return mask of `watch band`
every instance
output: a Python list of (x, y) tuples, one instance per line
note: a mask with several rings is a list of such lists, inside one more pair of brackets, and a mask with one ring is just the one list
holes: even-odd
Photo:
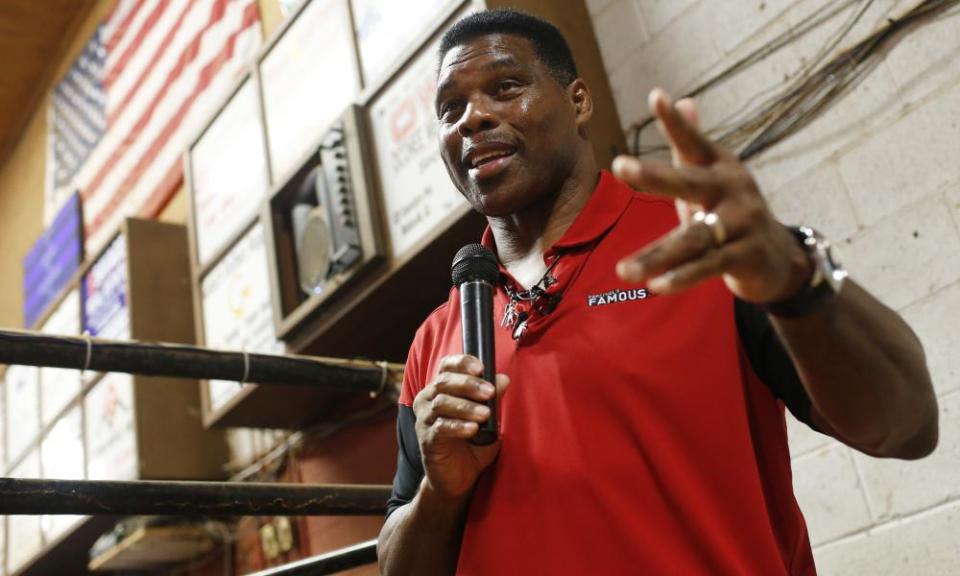
[(810, 281), (797, 293), (783, 300), (760, 305), (767, 313), (777, 317), (794, 318), (806, 315), (814, 311), (835, 297), (847, 272), (839, 267), (832, 257), (829, 244), (813, 229), (805, 226), (787, 227), (797, 240), (813, 265), (813, 274)]

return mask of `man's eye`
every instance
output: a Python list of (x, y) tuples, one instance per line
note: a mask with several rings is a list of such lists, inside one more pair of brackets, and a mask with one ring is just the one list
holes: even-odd
[(441, 106), (439, 111), (438, 118), (441, 119), (447, 118), (456, 113), (456, 112), (459, 107), (459, 105), (455, 103), (448, 103)]
[(520, 84), (513, 80), (505, 80), (500, 82), (499, 87), (499, 92), (508, 92), (517, 88), (519, 88)]

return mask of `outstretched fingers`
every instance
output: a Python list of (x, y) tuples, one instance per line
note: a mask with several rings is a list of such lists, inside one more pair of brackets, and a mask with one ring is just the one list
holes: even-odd
[(633, 157), (623, 155), (614, 159), (613, 170), (615, 175), (635, 189), (671, 197), (707, 207), (713, 206), (719, 199), (721, 192), (709, 170), (699, 166), (684, 166), (676, 167), (664, 162), (654, 161), (642, 161)]
[(719, 156), (719, 149), (705, 136), (697, 128), (699, 120), (693, 100), (683, 99), (675, 106), (663, 89), (655, 88), (649, 95), (648, 104), (651, 112), (657, 120), (658, 129), (670, 143), (675, 159), (682, 163), (706, 166), (712, 164)]

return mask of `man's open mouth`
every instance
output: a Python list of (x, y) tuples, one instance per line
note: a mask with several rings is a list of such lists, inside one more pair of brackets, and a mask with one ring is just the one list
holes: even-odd
[(477, 146), (469, 150), (464, 159), (464, 164), (467, 168), (469, 176), (476, 181), (482, 181), (495, 177), (508, 167), (516, 154), (517, 148), (511, 145), (502, 143), (490, 143)]

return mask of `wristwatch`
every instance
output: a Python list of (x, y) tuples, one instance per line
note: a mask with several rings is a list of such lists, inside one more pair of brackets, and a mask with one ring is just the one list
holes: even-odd
[(814, 271), (810, 280), (797, 294), (783, 300), (762, 305), (766, 312), (774, 316), (790, 318), (803, 316), (812, 312), (835, 297), (839, 292), (848, 273), (837, 260), (828, 241), (814, 229), (806, 226), (788, 227), (803, 249), (812, 263)]

